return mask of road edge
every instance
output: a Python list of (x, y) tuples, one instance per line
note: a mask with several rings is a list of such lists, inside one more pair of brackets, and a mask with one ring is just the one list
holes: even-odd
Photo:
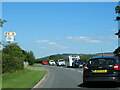
[(34, 88), (39, 88), (40, 85), (45, 79), (48, 75), (49, 71), (45, 76), (44, 74), (44, 77), (35, 85), (34, 86), (31, 90), (36, 89)]

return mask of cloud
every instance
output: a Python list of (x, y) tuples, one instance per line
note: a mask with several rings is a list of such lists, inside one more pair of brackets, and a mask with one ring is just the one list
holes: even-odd
[(115, 36), (110, 35), (108, 36), (98, 36), (99, 39), (103, 39), (106, 40), (104, 39), (109, 40), (117, 40), (118, 39), (117, 36), (113, 35)]
[(67, 39), (78, 39), (85, 40), (90, 38), (86, 37), (80, 36), (82, 37), (67, 37)]
[[(56, 48), (67, 49), (68, 47), (61, 45), (55, 42), (52, 42), (48, 40), (39, 40), (34, 42), (39, 43), (44, 43), (54, 46)], [(48, 48), (46, 47), (39, 47), (42, 49)]]
[(50, 40), (39, 40), (34, 42), (39, 43), (46, 43), (50, 45), (54, 45), (57, 44), (57, 43), (49, 41)]
[(101, 43), (101, 41), (97, 40), (89, 40), (86, 42), (95, 43)]
[(81, 40), (81, 42), (94, 43), (101, 43), (101, 41), (99, 40), (93, 40), (88, 37), (81, 36), (79, 37), (66, 37), (66, 39), (76, 41), (76, 40), (80, 42)]

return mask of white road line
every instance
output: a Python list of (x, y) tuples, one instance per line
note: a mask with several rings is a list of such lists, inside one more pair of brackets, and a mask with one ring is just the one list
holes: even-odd
[(70, 68), (66, 68), (64, 69), (68, 69)]
[(76, 71), (79, 72), (83, 73), (83, 71), (78, 71), (80, 70)]
[(75, 69), (71, 69), (69, 70), (75, 71)]
[(62, 68), (64, 67), (60, 67), (58, 68)]

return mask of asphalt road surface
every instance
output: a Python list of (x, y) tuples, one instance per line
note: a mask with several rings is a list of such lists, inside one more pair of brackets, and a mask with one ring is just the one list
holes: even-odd
[(46, 77), (42, 82), (39, 87), (40, 88), (77, 88), (75, 89), (79, 88), (78, 89), (80, 88), (86, 90), (86, 89), (89, 90), (120, 90), (120, 85), (117, 85), (113, 83), (104, 83), (106, 82), (100, 83), (92, 83), (88, 86), (84, 85), (82, 81), (82, 78), (83, 72), (82, 68), (69, 68), (58, 66), (53, 66), (45, 65), (45, 69), (46, 67), (49, 71), (48, 75)]

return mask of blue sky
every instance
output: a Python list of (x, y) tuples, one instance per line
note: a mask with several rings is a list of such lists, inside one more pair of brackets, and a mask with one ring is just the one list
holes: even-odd
[[(15, 42), (19, 42), (18, 43), (24, 50), (28, 50), (28, 51), (32, 50), (34, 53), (36, 58), (43, 57), (50, 55), (56, 54), (67, 53), (76, 53), (78, 54), (83, 53), (90, 54), (97, 53), (101, 52), (101, 48), (103, 52), (110, 52), (114, 51), (117, 47), (117, 38), (118, 37), (113, 34), (117, 32), (117, 22), (114, 21), (116, 16), (114, 9), (117, 4), (117, 2), (15, 2), (5, 2), (4, 1), (2, 10), (3, 18), (4, 19), (8, 21), (8, 22), (4, 24), (3, 31), (4, 32), (9, 31), (18, 33), (15, 37)], [(3, 40), (5, 40), (5, 36), (3, 36)]]

